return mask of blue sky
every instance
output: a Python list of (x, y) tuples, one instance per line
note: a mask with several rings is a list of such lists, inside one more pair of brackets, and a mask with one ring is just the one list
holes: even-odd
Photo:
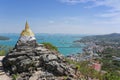
[(27, 20), (30, 26), (35, 33), (56, 33), (75, 34), (101, 34), (116, 33), (114, 32), (120, 33), (120, 0), (0, 0), (0, 33), (20, 33), (24, 28), (24, 27), (26, 20)]

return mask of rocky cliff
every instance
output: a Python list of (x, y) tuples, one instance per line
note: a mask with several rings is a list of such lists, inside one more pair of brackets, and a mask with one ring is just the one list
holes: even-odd
[[(27, 30), (25, 27), (25, 29), (22, 33), (19, 40), (17, 42), (13, 50), (10, 51), (5, 57), (2, 62), (3, 64), (4, 70), (7, 71), (5, 72), (10, 74), (8, 75), (19, 74), (18, 80), (50, 80), (61, 80), (60, 78), (65, 76), (73, 78), (75, 77), (75, 72), (73, 68), (69, 65), (66, 62), (64, 56), (63, 56), (59, 53), (58, 52), (49, 50), (44, 47), (44, 45), (40, 44), (37, 43), (34, 35), (31, 30), (28, 30), (29, 28), (27, 23)], [(28, 38), (32, 38), (33, 39), (28, 39)]]

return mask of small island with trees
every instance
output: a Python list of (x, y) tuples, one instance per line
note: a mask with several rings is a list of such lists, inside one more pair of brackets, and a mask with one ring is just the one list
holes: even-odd
[(4, 36), (0, 36), (0, 40), (9, 40), (10, 38)]

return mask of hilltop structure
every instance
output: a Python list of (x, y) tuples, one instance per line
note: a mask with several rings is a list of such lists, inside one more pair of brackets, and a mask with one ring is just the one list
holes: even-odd
[(25, 28), (22, 32), (20, 36), (20, 41), (25, 42), (29, 41), (36, 40), (35, 37), (34, 33), (33, 33), (28, 24), (26, 20)]
[[(5, 57), (2, 62), (3, 64), (4, 70), (11, 75), (15, 74), (19, 74), (19, 75), (18, 79), (21, 80), (61, 80), (60, 77), (64, 77), (65, 76), (73, 78), (75, 77), (75, 70), (69, 65), (65, 62), (65, 60), (64, 56), (63, 56), (56, 51), (52, 51), (45, 48), (44, 45), (36, 43), (36, 39), (34, 34), (28, 25), (28, 24), (26, 21), (25, 30), (23, 30), (18, 41), (17, 42), (15, 46)], [(73, 80), (72, 78), (71, 80)]]

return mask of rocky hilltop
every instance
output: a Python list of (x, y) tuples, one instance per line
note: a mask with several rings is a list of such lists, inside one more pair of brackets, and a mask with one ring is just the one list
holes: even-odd
[(67, 76), (69, 79), (70, 80), (74, 80), (75, 75), (75, 71), (74, 70), (71, 66), (67, 64), (64, 57), (60, 54), (58, 52), (49, 50), (45, 48), (43, 44), (38, 44), (36, 41), (35, 35), (34, 34), (30, 28), (27, 22), (26, 21), (25, 30), (23, 30), (18, 41), (17, 42), (13, 50), (10, 51), (5, 57), (2, 61), (2, 62), (5, 72), (9, 74), (10, 75), (14, 75), (18, 74), (17, 80), (61, 80), (61, 77)]

